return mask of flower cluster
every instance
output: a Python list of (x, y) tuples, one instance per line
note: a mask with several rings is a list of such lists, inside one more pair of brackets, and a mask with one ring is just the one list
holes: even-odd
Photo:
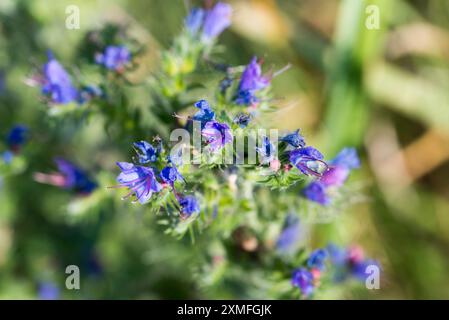
[(136, 150), (137, 156), (137, 164), (126, 162), (116, 162), (121, 171), (117, 178), (120, 187), (126, 187), (130, 192), (122, 198), (125, 199), (134, 196), (137, 203), (144, 204), (149, 202), (154, 193), (158, 193), (168, 186), (171, 189), (178, 203), (182, 217), (187, 217), (200, 211), (198, 200), (190, 194), (185, 196), (178, 193), (175, 187), (175, 182), (186, 182), (177, 167), (182, 164), (179, 159), (174, 159), (169, 156), (164, 156), (164, 150), (159, 139), (157, 147), (146, 141), (140, 141), (133, 144)]
[(321, 273), (327, 269), (327, 263), (335, 281), (340, 282), (352, 277), (360, 281), (366, 281), (368, 274), (367, 269), (370, 265), (379, 267), (379, 263), (371, 259), (365, 259), (363, 251), (360, 247), (354, 246), (347, 249), (341, 248), (333, 244), (329, 244), (325, 249), (317, 249), (311, 253), (306, 261), (304, 266), (294, 270), (291, 280), (293, 286), (299, 288), (303, 296), (307, 298), (311, 295), (319, 284)]
[[(91, 84), (87, 85), (80, 85), (78, 89), (73, 83), (72, 78), (59, 61), (55, 58), (53, 53), (49, 50), (48, 55), (48, 61), (44, 65), (41, 74), (35, 76), (31, 83), (36, 83), (41, 86), (41, 91), (51, 104), (63, 105), (71, 103), (83, 104), (95, 98), (102, 98), (106, 95), (99, 86)], [(125, 65), (130, 59), (131, 55), (127, 48), (123, 46), (118, 47), (108, 46), (105, 50), (105, 54), (98, 54), (96, 57), (96, 62), (103, 65), (107, 68), (119, 72), (123, 72)]]
[[(212, 105), (204, 98), (194, 103), (195, 111), (191, 116), (182, 117), (185, 108), (191, 105), (187, 75), (195, 70), (201, 56), (208, 58), (216, 38), (230, 25), (232, 9), (228, 4), (219, 2), (209, 9), (193, 8), (185, 20), (185, 29), (172, 48), (162, 53), (161, 72), (151, 78), (151, 92), (154, 103), (147, 111), (157, 119), (153, 122), (168, 131), (180, 125), (197, 133), (201, 143), (213, 160), (224, 153), (241, 137), (252, 148), (243, 152), (243, 159), (259, 157), (240, 168), (233, 164), (207, 166), (202, 163), (188, 164), (181, 160), (181, 156), (167, 152), (159, 135), (152, 143), (142, 140), (132, 144), (136, 155), (131, 160), (115, 162), (121, 172), (116, 176), (117, 188), (128, 189), (122, 199), (132, 199), (132, 202), (167, 211), (165, 225), (177, 235), (183, 235), (192, 225), (202, 229), (218, 219), (223, 219), (211, 229), (221, 234), (229, 234), (247, 223), (244, 213), (250, 212), (255, 225), (275, 224), (274, 214), (258, 214), (263, 201), (272, 202), (262, 210), (282, 212), (291, 208), (286, 202), (296, 198), (299, 190), (287, 196), (281, 192), (258, 193), (264, 187), (293, 189), (296, 183), (300, 184), (301, 194), (311, 201), (324, 205), (330, 205), (332, 193), (343, 185), (352, 170), (361, 166), (354, 148), (343, 149), (334, 159), (327, 161), (320, 151), (307, 144), (299, 129), (275, 139), (264, 134), (257, 135), (257, 142), (250, 130), (262, 128), (260, 114), (267, 104), (271, 83), (276, 74), (262, 72), (262, 61), (255, 56), (244, 68), (223, 67), (221, 71), (226, 71), (226, 77), (216, 89), (219, 94)], [(52, 104), (85, 103), (97, 98), (116, 96), (124, 97), (122, 105), (107, 104), (101, 111), (122, 127), (128, 126), (134, 130), (126, 139), (141, 139), (141, 134), (151, 126), (142, 125), (140, 113), (129, 113), (125, 90), (120, 92), (124, 72), (132, 62), (132, 53), (125, 45), (100, 45), (93, 58), (101, 68), (105, 81), (102, 85), (75, 85), (70, 75), (51, 53), (38, 81), (44, 94)], [(292, 274), (291, 283), (305, 297), (311, 296), (320, 284), (323, 272), (335, 273), (336, 282), (351, 277), (364, 280), (366, 267), (376, 262), (365, 258), (359, 248), (342, 249), (330, 244), (327, 248), (314, 250)], [(55, 161), (58, 171), (53, 173), (35, 173), (34, 178), (37, 182), (49, 184), (84, 195), (91, 194), (98, 186), (87, 172), (67, 160), (58, 157)], [(288, 258), (296, 254), (300, 245), (304, 245), (304, 228), (296, 214), (279, 217), (279, 228), (285, 222), (272, 250), (281, 259)], [(17, 153), (26, 140), (26, 128), (18, 125), (7, 136), (8, 153)], [(253, 236), (249, 230), (248, 242), (241, 248), (255, 253), (263, 236)], [(195, 143), (185, 147), (195, 155), (203, 155)], [(268, 182), (257, 180), (268, 171)], [(150, 134), (155, 136), (161, 132), (155, 129)], [(180, 119), (179, 123), (172, 119), (173, 114)], [(232, 160), (241, 155), (234, 151)], [(95, 101), (102, 107), (104, 99)], [(114, 90), (105, 91), (109, 84)], [(235, 73), (241, 74), (235, 82)], [(180, 213), (171, 216), (172, 211)]]
[(329, 163), (327, 170), (315, 181), (309, 184), (303, 191), (305, 196), (310, 200), (323, 205), (328, 205), (331, 200), (329, 194), (331, 191), (340, 188), (348, 177), (351, 170), (360, 167), (360, 162), (356, 150), (353, 148), (345, 148), (332, 160)]

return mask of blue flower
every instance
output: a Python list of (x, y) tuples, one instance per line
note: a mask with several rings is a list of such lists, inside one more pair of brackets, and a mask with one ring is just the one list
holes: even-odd
[(202, 135), (207, 139), (207, 142), (210, 147), (212, 151), (216, 151), (224, 146), (224, 145), (233, 141), (233, 136), (231, 132), (230, 127), (225, 123), (220, 123), (216, 121), (207, 122), (202, 131)]
[(138, 166), (131, 163), (123, 162), (118, 162), (117, 164), (122, 171), (117, 178), (118, 183), (122, 186), (127, 188), (131, 191), (124, 198), (124, 199), (134, 194), (136, 198), (136, 200), (143, 204), (149, 201), (154, 191), (155, 192), (159, 192), (162, 188), (156, 179), (153, 169), (148, 167)]
[(302, 294), (307, 297), (308, 296), (313, 292), (314, 288), (313, 280), (313, 276), (311, 272), (304, 268), (298, 268), (293, 272), (292, 279), (292, 285), (299, 288), (300, 289)]
[(202, 33), (202, 40), (209, 41), (217, 37), (227, 28), (231, 25), (232, 8), (229, 4), (218, 2), (212, 9), (207, 11), (204, 21)]
[(4, 163), (8, 164), (11, 163), (14, 157), (14, 153), (9, 150), (7, 150), (3, 152), (1, 156), (4, 162)]
[(199, 213), (200, 212), (200, 208), (197, 199), (193, 196), (185, 196), (179, 199), (179, 203), (181, 207), (181, 213), (186, 216), (190, 216), (195, 213)]
[(286, 217), (283, 229), (276, 242), (276, 248), (279, 252), (284, 253), (291, 252), (295, 250), (298, 243), (301, 238), (301, 227), (299, 219), (296, 215), (290, 214)]
[(331, 162), (332, 165), (337, 166), (343, 167), (349, 170), (350, 169), (355, 169), (360, 167), (360, 160), (358, 157), (357, 152), (355, 148), (344, 148), (337, 154)]
[(244, 113), (241, 113), (237, 114), (233, 121), (235, 123), (239, 125), (241, 129), (247, 127), (251, 119), (251, 115)]
[(294, 132), (287, 135), (281, 138), (281, 141), (285, 142), (294, 147), (295, 148), (300, 148), (305, 147), (305, 142), (304, 137), (300, 134), (300, 130), (299, 129)]
[(321, 183), (317, 181), (314, 181), (308, 185), (304, 188), (303, 193), (306, 198), (310, 200), (318, 203), (322, 205), (327, 205), (331, 202), (326, 192), (326, 187)]
[(351, 267), (350, 272), (353, 277), (361, 281), (365, 281), (366, 280), (368, 276), (367, 269), (369, 266), (375, 266), (379, 267), (379, 263), (377, 261), (370, 259), (366, 259), (352, 264)]
[(154, 146), (149, 143), (145, 141), (141, 141), (133, 143), (133, 145), (136, 149), (140, 165), (141, 164), (145, 164), (150, 162), (154, 162), (156, 161), (159, 154), (161, 152), (160, 147), (155, 148)]
[(321, 176), (322, 167), (327, 165), (323, 161), (323, 156), (318, 150), (314, 148), (309, 146), (304, 148), (296, 149), (290, 152), (289, 156), (290, 162), (298, 168), (303, 174), (308, 175)]
[(163, 181), (173, 186), (174, 182), (177, 180), (184, 180), (182, 176), (179, 172), (175, 165), (171, 165), (173, 166), (167, 166), (162, 169), (160, 173), (160, 176)]
[(42, 89), (43, 94), (48, 95), (53, 103), (62, 104), (66, 104), (76, 100), (78, 95), (76, 88), (72, 84), (70, 77), (61, 64), (54, 58), (52, 53), (49, 51), (48, 58), (48, 62), (44, 66), (43, 71), (44, 79)]
[(271, 163), (270, 162), (275, 159), (274, 158), (276, 154), (276, 149), (274, 145), (271, 142), (267, 136), (263, 137), (262, 146), (258, 147), (256, 147), (256, 151), (257, 151), (261, 159), (261, 164)]
[(23, 145), (26, 141), (28, 129), (26, 126), (20, 125), (16, 125), (11, 129), (7, 135), (6, 142), (10, 149), (14, 150), (15, 151)]
[(38, 289), (38, 295), (39, 299), (44, 300), (55, 300), (59, 299), (60, 295), (60, 291), (59, 289), (54, 283), (50, 282), (43, 282), (39, 284)]
[(262, 74), (261, 65), (257, 61), (257, 57), (253, 57), (251, 61), (246, 67), (242, 74), (238, 89), (236, 100), (237, 104), (245, 105), (249, 105), (253, 103), (259, 101), (255, 95), (256, 91), (260, 90), (268, 86), (271, 81), (271, 77)]
[(259, 101), (259, 100), (252, 91), (238, 91), (235, 101), (238, 105), (251, 105)]
[(131, 58), (131, 54), (127, 47), (122, 45), (120, 46), (115, 46), (111, 45), (106, 47), (104, 53), (97, 54), (95, 58), (96, 63), (102, 65), (108, 69), (116, 71), (121, 71), (130, 60)]
[(327, 259), (328, 255), (326, 251), (322, 249), (318, 249), (314, 251), (313, 251), (309, 257), (308, 261), (307, 259), (307, 264), (308, 268), (315, 268), (321, 271), (324, 270), (325, 266), (325, 260)]
[(55, 162), (61, 175), (63, 179), (61, 181), (60, 186), (67, 189), (71, 189), (77, 192), (84, 194), (88, 194), (92, 192), (97, 187), (96, 183), (92, 181), (85, 171), (79, 168), (70, 162), (64, 159), (60, 158), (56, 158)]
[(201, 109), (193, 116), (193, 120), (202, 122), (201, 123), (202, 127), (209, 121), (211, 121), (215, 119), (215, 114), (212, 110), (209, 104), (206, 100), (199, 100), (199, 101), (195, 103), (195, 107), (199, 109)]
[(204, 9), (200, 8), (193, 8), (188, 15), (185, 20), (185, 25), (188, 30), (191, 34), (196, 34), (202, 26), (204, 19), (206, 13)]

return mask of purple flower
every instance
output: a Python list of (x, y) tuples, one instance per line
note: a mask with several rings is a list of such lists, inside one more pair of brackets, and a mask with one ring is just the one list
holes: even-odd
[(59, 289), (54, 283), (50, 282), (43, 282), (39, 284), (38, 289), (38, 295), (39, 299), (44, 300), (55, 300), (59, 299), (60, 295), (60, 291)]
[(313, 251), (309, 257), (307, 264), (308, 268), (313, 268), (317, 269), (321, 271), (324, 270), (325, 266), (325, 260), (327, 259), (328, 255), (326, 251), (322, 249), (318, 249), (314, 251)]
[(97, 187), (96, 183), (91, 180), (87, 174), (87, 173), (70, 162), (64, 159), (60, 158), (56, 158), (55, 161), (58, 167), (59, 172), (63, 177), (63, 182), (62, 187), (68, 189), (72, 189), (77, 192), (85, 194), (89, 194)]
[(215, 121), (207, 122), (202, 131), (202, 135), (206, 138), (209, 145), (212, 151), (216, 151), (224, 146), (224, 145), (233, 141), (233, 136), (229, 127), (226, 123), (220, 123)]
[(195, 213), (199, 213), (200, 212), (200, 208), (197, 199), (193, 196), (185, 196), (179, 199), (179, 203), (181, 207), (181, 213), (186, 216), (190, 216)]
[(314, 148), (309, 146), (291, 151), (289, 156), (290, 162), (298, 168), (303, 174), (308, 175), (321, 176), (320, 170), (321, 171), (323, 165), (326, 166), (326, 165), (322, 160), (323, 156), (318, 150)]
[(185, 21), (185, 25), (188, 30), (191, 34), (196, 34), (202, 26), (204, 20), (205, 14), (206, 13), (204, 9), (200, 8), (192, 8), (189, 14), (186, 18)]
[(253, 57), (251, 61), (246, 67), (242, 74), (238, 89), (236, 101), (237, 104), (248, 105), (258, 101), (257, 97), (255, 96), (255, 92), (264, 88), (269, 85), (271, 81), (271, 77), (262, 74), (261, 65), (257, 61), (257, 57)]
[(60, 104), (66, 104), (76, 100), (78, 95), (76, 88), (72, 84), (70, 77), (61, 64), (55, 59), (50, 51), (48, 57), (48, 62), (44, 65), (43, 72), (44, 77), (42, 89), (42, 93), (49, 96), (52, 102)]
[(323, 205), (326, 205), (330, 203), (330, 199), (328, 198), (326, 193), (328, 188), (335, 187), (337, 188), (342, 186), (348, 177), (351, 169), (356, 168), (360, 166), (360, 161), (354, 148), (345, 148), (329, 163), (331, 164), (321, 176), (318, 181), (313, 182), (304, 189), (304, 194), (309, 200), (317, 202)]
[(294, 147), (295, 148), (301, 148), (305, 146), (305, 142), (304, 137), (300, 134), (300, 130), (299, 129), (294, 132), (287, 135), (281, 138), (281, 141), (285, 142)]
[(313, 280), (313, 276), (311, 272), (304, 268), (298, 268), (293, 272), (292, 279), (292, 285), (299, 288), (304, 296), (308, 296), (313, 292), (314, 288)]
[(355, 169), (360, 167), (360, 161), (358, 157), (357, 152), (355, 148), (343, 148), (331, 162), (332, 165), (341, 167), (345, 168), (349, 170), (351, 169)]
[(122, 171), (117, 178), (118, 183), (123, 187), (127, 187), (131, 192), (125, 196), (124, 199), (127, 198), (133, 194), (135, 194), (136, 200), (143, 204), (149, 201), (154, 191), (155, 192), (159, 192), (162, 188), (156, 179), (153, 169), (151, 168), (135, 165), (131, 163), (123, 162), (118, 162), (117, 164)]
[(172, 187), (176, 180), (184, 180), (182, 176), (179, 172), (175, 165), (171, 165), (173, 166), (167, 166), (162, 169), (160, 173), (160, 176), (162, 180), (166, 183), (170, 184)]
[(232, 8), (229, 4), (218, 2), (212, 9), (207, 11), (204, 20), (202, 35), (202, 40), (209, 41), (217, 37), (227, 28), (231, 25)]
[(156, 148), (152, 145), (149, 143), (145, 141), (141, 141), (133, 143), (133, 145), (136, 149), (140, 165), (141, 164), (145, 164), (151, 162), (155, 162), (161, 150), (160, 151), (160, 146)]
[(351, 275), (355, 278), (360, 281), (364, 281), (368, 278), (369, 272), (367, 274), (367, 268), (370, 266), (376, 266), (380, 269), (380, 266), (378, 262), (374, 260), (370, 259), (366, 259), (356, 263), (352, 264), (351, 269)]
[(335, 269), (335, 273), (334, 277), (335, 281), (342, 281), (346, 279), (351, 276), (361, 281), (365, 281), (367, 277), (366, 270), (368, 266), (373, 265), (380, 267), (378, 262), (374, 260), (370, 259), (364, 259), (364, 255), (363, 251), (360, 247), (356, 246), (349, 248), (342, 248), (337, 246), (333, 244), (329, 244), (326, 249), (329, 255), (331, 263), (332, 263)]
[(283, 253), (287, 253), (293, 251), (297, 248), (295, 247), (301, 238), (301, 227), (300, 222), (298, 217), (292, 214), (288, 214), (286, 218), (283, 229), (276, 242), (276, 248), (279, 252)]
[(260, 147), (256, 147), (256, 151), (257, 151), (261, 159), (261, 164), (264, 164), (269, 163), (273, 160), (274, 160), (276, 153), (276, 149), (274, 145), (271, 142), (268, 137), (264, 136), (262, 141), (262, 145)]
[(257, 57), (253, 57), (251, 61), (246, 67), (242, 74), (241, 79), (239, 85), (239, 91), (249, 91), (258, 90), (262, 89), (266, 87), (270, 84), (271, 78), (267, 76), (262, 75), (261, 65), (257, 61)]
[(329, 163), (331, 164), (321, 177), (320, 182), (327, 187), (333, 187), (331, 186), (340, 187), (345, 182), (349, 175), (351, 169), (360, 167), (360, 161), (354, 148), (345, 148)]
[(97, 54), (95, 58), (96, 63), (104, 66), (108, 69), (117, 71), (121, 71), (130, 60), (131, 58), (131, 54), (127, 47), (123, 46), (115, 46), (111, 45), (106, 47), (104, 53)]
[(88, 175), (85, 171), (76, 166), (72, 163), (64, 159), (60, 158), (57, 158), (54, 160), (58, 168), (59, 172), (49, 174), (39, 173), (34, 173), (34, 178), (37, 182), (44, 183), (56, 186), (62, 188), (75, 191), (80, 194), (90, 194), (95, 188), (96, 190), (97, 185)]
[(342, 186), (348, 177), (350, 172), (347, 168), (339, 166), (331, 166), (325, 171), (319, 180), (321, 184), (323, 184), (326, 188), (329, 187), (333, 186), (338, 187)]
[(318, 203), (322, 205), (328, 205), (330, 202), (330, 200), (326, 193), (326, 189), (324, 185), (317, 181), (314, 181), (308, 185), (304, 188), (303, 193), (306, 198), (310, 200)]
[(238, 91), (235, 101), (238, 105), (251, 105), (258, 102), (259, 101), (258, 99), (252, 91)]
[(16, 125), (9, 131), (6, 138), (6, 142), (9, 148), (13, 151), (18, 151), (18, 150), (26, 141), (28, 129), (26, 126), (20, 125)]
[(195, 103), (195, 107), (199, 109), (201, 109), (193, 116), (193, 120), (198, 121), (200, 121), (203, 128), (206, 123), (215, 119), (215, 114), (212, 110), (209, 104), (206, 100), (199, 100), (199, 101)]

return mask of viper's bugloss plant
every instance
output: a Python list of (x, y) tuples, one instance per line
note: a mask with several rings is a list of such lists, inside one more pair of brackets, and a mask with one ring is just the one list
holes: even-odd
[[(361, 166), (355, 148), (345, 148), (329, 162), (319, 149), (307, 144), (308, 138), (300, 129), (278, 134), (270, 117), (276, 108), (272, 84), (280, 72), (262, 72), (262, 61), (254, 56), (247, 65), (234, 66), (216, 61), (219, 36), (232, 25), (232, 8), (228, 3), (218, 2), (211, 6), (193, 8), (188, 12), (182, 29), (169, 49), (163, 49), (154, 71), (142, 72), (143, 57), (148, 49), (119, 28), (106, 28), (90, 34), (80, 46), (87, 57), (71, 66), (56, 59), (51, 53), (41, 72), (31, 79), (41, 87), (41, 100), (61, 111), (55, 122), (74, 118), (78, 126), (93, 119), (105, 122), (105, 130), (110, 142), (98, 148), (118, 148), (124, 145), (132, 155), (123, 156), (119, 151), (105, 158), (92, 155), (92, 167), (108, 167), (94, 176), (66, 159), (56, 158), (57, 173), (34, 173), (37, 182), (53, 185), (85, 196), (86, 206), (101, 207), (102, 200), (109, 205), (125, 207), (127, 216), (135, 209), (153, 224), (142, 224), (142, 228), (163, 228), (166, 234), (179, 239), (188, 234), (203, 254), (193, 276), (206, 288), (218, 287), (221, 279), (256, 269), (259, 277), (268, 274), (267, 281), (273, 281), (271, 288), (278, 288), (275, 283), (288, 283), (288, 288), (273, 289), (276, 297), (297, 298), (299, 291), (302, 298), (309, 298), (322, 288), (321, 282), (352, 277), (364, 279), (367, 266), (374, 263), (358, 255), (355, 249), (340, 249), (332, 246), (311, 251), (312, 244), (307, 236), (313, 227), (305, 218), (315, 210), (341, 210), (332, 199), (348, 179), (350, 171)], [(8, 150), (16, 152), (25, 141), (26, 129), (17, 126), (7, 137)], [(203, 76), (212, 75), (215, 80), (212, 89), (202, 84)], [(42, 297), (56, 296), (55, 290), (42, 288)], [(83, 65), (87, 70), (97, 77), (85, 77)], [(245, 264), (238, 262), (252, 259), (258, 263)], [(55, 113), (48, 108), (50, 117)]]

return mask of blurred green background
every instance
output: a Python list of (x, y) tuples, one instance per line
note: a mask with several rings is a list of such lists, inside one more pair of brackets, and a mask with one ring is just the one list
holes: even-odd
[[(272, 81), (279, 109), (273, 118), (280, 129), (301, 128), (310, 143), (319, 146), (330, 159), (342, 146), (353, 145), (362, 151), (363, 168), (354, 174), (351, 181), (363, 190), (364, 199), (341, 214), (335, 223), (316, 225), (313, 240), (317, 243), (330, 239), (341, 243), (360, 243), (369, 255), (379, 260), (383, 267), (380, 290), (330, 290), (322, 298), (415, 299), (449, 299), (449, 293), (449, 85), (449, 2), (445, 0), (285, 0), (230, 1), (234, 9), (233, 26), (219, 38), (224, 50), (219, 59), (235, 65), (246, 64), (254, 54), (265, 59), (265, 68), (279, 69), (291, 62), (292, 68)], [(130, 25), (136, 37), (148, 45), (148, 69), (157, 67), (157, 57), (151, 54), (168, 47), (181, 28), (189, 1), (139, 0), (90, 1), (72, 0), (0, 0), (0, 74), (4, 79), (4, 88), (0, 87), (0, 132), (3, 136), (14, 123), (28, 124), (33, 135), (26, 152), (29, 166), (20, 174), (4, 178), (0, 187), (0, 298), (36, 298), (41, 284), (49, 281), (63, 289), (65, 265), (80, 264), (83, 280), (81, 293), (61, 290), (63, 298), (259, 298), (256, 293), (242, 289), (241, 294), (231, 294), (226, 289), (204, 290), (188, 268), (197, 262), (201, 247), (190, 243), (189, 238), (178, 241), (163, 235), (163, 229), (149, 223), (137, 209), (131, 215), (125, 204), (105, 190), (86, 202), (72, 200), (68, 193), (32, 182), (32, 172), (53, 169), (50, 155), (64, 155), (94, 172), (100, 170), (116, 172), (115, 161), (123, 156), (105, 135), (102, 124), (94, 118), (80, 131), (80, 125), (47, 118), (47, 107), (40, 102), (38, 90), (25, 86), (24, 79), (45, 60), (46, 49), (51, 48), (65, 66), (76, 65), (76, 48), (87, 32), (109, 21)], [(81, 27), (78, 31), (65, 29), (65, 8), (69, 5), (78, 5), (81, 13)], [(380, 25), (378, 29), (367, 28), (366, 24), (372, 13), (365, 10), (370, 4), (379, 9)], [(100, 172), (98, 179), (108, 181)], [(144, 93), (135, 99), (145, 99)]]

